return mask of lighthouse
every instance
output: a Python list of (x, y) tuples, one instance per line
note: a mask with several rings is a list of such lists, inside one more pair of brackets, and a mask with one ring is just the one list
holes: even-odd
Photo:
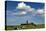
[(26, 24), (28, 24), (28, 20), (27, 19)]

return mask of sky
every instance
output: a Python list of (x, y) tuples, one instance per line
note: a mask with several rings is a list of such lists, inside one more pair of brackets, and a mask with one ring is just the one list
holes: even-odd
[(5, 6), (7, 6), (6, 10), (7, 8), (6, 13), (7, 19), (6, 17), (7, 25), (18, 25), (24, 23), (26, 23), (27, 19), (29, 23), (34, 22), (32, 23), (39, 24), (44, 24), (44, 13), (45, 15), (44, 11), (45, 13), (44, 7), (44, 3), (40, 3), (32, 2), (26, 2), (14, 1), (6, 1), (8, 2), (4, 4), (8, 4)]

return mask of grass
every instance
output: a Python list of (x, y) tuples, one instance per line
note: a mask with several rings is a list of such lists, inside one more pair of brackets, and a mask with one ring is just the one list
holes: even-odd
[(45, 25), (43, 24), (37, 24), (36, 26), (32, 25), (22, 25), (10, 26), (6, 26), (6, 30), (17, 30), (20, 29), (18, 30), (23, 29), (34, 29), (45, 28)]

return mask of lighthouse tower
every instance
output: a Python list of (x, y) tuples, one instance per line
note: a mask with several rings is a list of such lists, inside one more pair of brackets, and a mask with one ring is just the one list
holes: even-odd
[(26, 24), (28, 24), (28, 20), (27, 19)]

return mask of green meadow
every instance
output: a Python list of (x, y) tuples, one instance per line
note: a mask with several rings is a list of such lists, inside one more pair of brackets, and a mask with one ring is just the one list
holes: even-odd
[(19, 25), (11, 26), (7, 26), (6, 25), (5, 30), (16, 30), (27, 29), (36, 29), (45, 28), (45, 24), (36, 24), (38, 25), (34, 24), (25, 24), (27, 25), (23, 24), (25, 25), (21, 24), (23, 25)]

